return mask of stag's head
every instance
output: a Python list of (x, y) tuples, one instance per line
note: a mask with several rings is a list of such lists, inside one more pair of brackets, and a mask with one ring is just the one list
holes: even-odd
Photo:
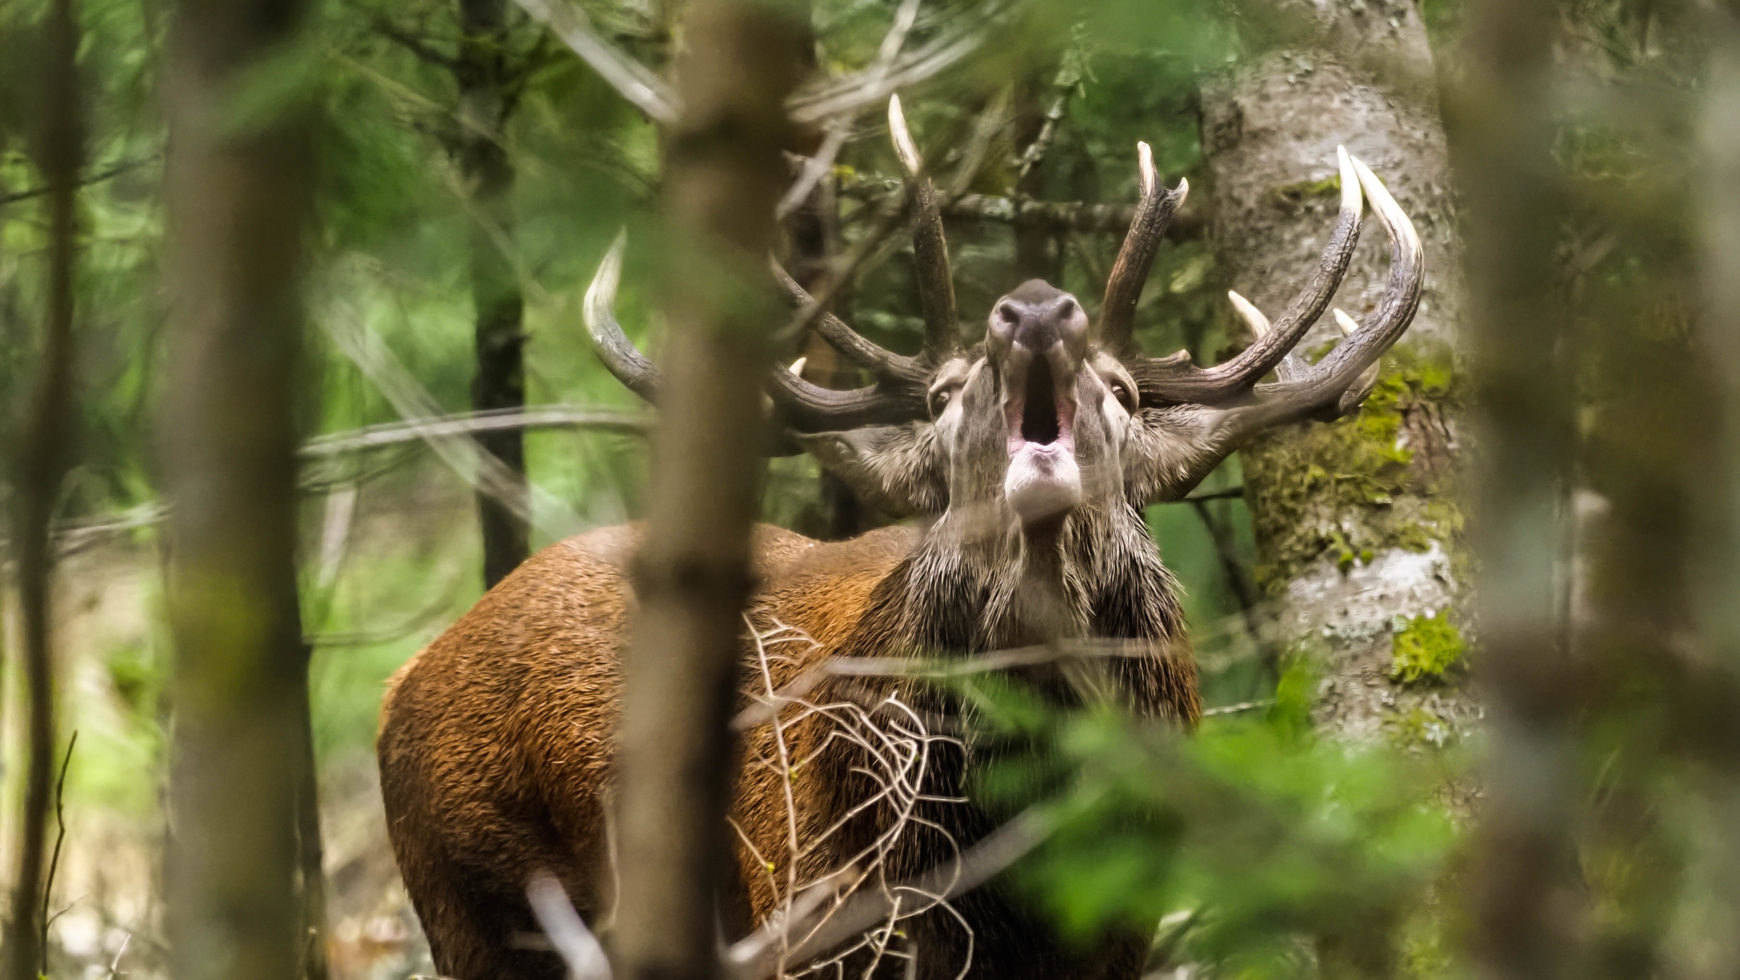
[[(876, 380), (852, 391), (821, 388), (784, 369), (771, 372), (769, 392), (792, 438), (867, 500), (890, 514), (944, 514), (983, 518), (993, 527), (1052, 528), (1077, 511), (1125, 512), (1186, 494), (1249, 436), (1272, 425), (1312, 418), (1331, 419), (1356, 409), (1375, 381), (1378, 359), (1406, 328), (1418, 304), (1421, 285), (1421, 245), (1407, 217), (1368, 168), (1340, 150), (1341, 210), (1313, 277), (1274, 323), (1235, 292), (1229, 297), (1255, 337), (1252, 344), (1225, 364), (1198, 369), (1186, 352), (1153, 358), (1138, 351), (1130, 338), (1136, 303), (1164, 230), (1189, 191), (1186, 182), (1169, 191), (1160, 184), (1147, 144), (1139, 144), (1140, 202), (1094, 321), (1077, 298), (1039, 279), (1023, 283), (991, 306), (980, 342), (962, 345), (938, 203), (895, 99), (890, 106), (890, 126), (918, 213), (914, 247), (925, 326), (924, 348), (914, 357), (887, 351), (825, 312), (815, 320), (819, 333)], [(1367, 198), (1388, 233), (1393, 257), (1386, 292), (1361, 324), (1335, 309), (1345, 339), (1316, 364), (1307, 364), (1291, 350), (1325, 311), (1351, 260)], [(614, 250), (587, 295), (587, 320), (594, 346), (611, 370), (631, 388), (649, 397), (657, 386), (652, 367), (628, 342), (610, 312), (619, 268)], [(774, 272), (799, 307), (814, 301), (776, 265)]]

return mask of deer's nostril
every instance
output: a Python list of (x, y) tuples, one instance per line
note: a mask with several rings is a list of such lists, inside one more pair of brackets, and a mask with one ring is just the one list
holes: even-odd
[(1013, 327), (1019, 323), (1020, 319), (1019, 313), (1009, 304), (1001, 304), (998, 308), (997, 312), (999, 317), (1007, 324)]
[(1059, 306), (1059, 316), (1063, 319), (1068, 319), (1073, 316), (1075, 309), (1075, 303), (1073, 299), (1065, 298)]

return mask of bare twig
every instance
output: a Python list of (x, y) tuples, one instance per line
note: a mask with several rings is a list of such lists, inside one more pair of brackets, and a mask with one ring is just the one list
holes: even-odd
[[(954, 740), (931, 733), (923, 717), (886, 690), (829, 702), (813, 702), (775, 687), (773, 666), (806, 660), (818, 650), (815, 641), (801, 631), (777, 622), (764, 631), (751, 624), (749, 633), (761, 672), (761, 691), (751, 697), (771, 713), (773, 756), (757, 755), (754, 762), (773, 771), (782, 784), (787, 832), (784, 881), (775, 877), (776, 864), (734, 823), (740, 839), (766, 869), (777, 906), (740, 954), (751, 958), (765, 954), (773, 956), (773, 975), (781, 977), (828, 973), (860, 950), (870, 951), (870, 970), (883, 956), (910, 957), (912, 950), (894, 947), (900, 921), (948, 906), (945, 898), (915, 894), (906, 885), (886, 879), (888, 856), (919, 828), (942, 837), (943, 851), (959, 852), (951, 833), (916, 813), (920, 802), (960, 802), (937, 799), (924, 791), (932, 743)], [(860, 751), (864, 762), (852, 771), (869, 779), (875, 790), (819, 831), (801, 837), (802, 820), (792, 788), (792, 774), (814, 763), (824, 752)], [(789, 956), (791, 947), (825, 926), (865, 888), (895, 896), (887, 918), (873, 928), (866, 927), (856, 942), (828, 951), (826, 958), (807, 963)], [(835, 859), (817, 878), (805, 881), (800, 875), (800, 864), (819, 853), (853, 820), (874, 807), (887, 807), (873, 839), (855, 852)], [(787, 735), (799, 728), (820, 725), (825, 737), (811, 729), (810, 754), (794, 758)], [(776, 651), (792, 644), (804, 650), (794, 657)]]
[(547, 26), (574, 54), (591, 67), (625, 99), (655, 121), (665, 125), (673, 124), (678, 118), (678, 107), (675, 95), (664, 81), (593, 30), (583, 11), (567, 0), (514, 0), (534, 20)]
[[(160, 162), (161, 153), (153, 153), (142, 157), (121, 162), (84, 175), (77, 180), (76, 187), (87, 187), (107, 181), (137, 169)], [(44, 196), (50, 193), (51, 187), (45, 184), (16, 191), (0, 194), (0, 206)]]
[(1203, 718), (1235, 715), (1268, 708), (1273, 706), (1277, 702), (1273, 699), (1259, 699), (1205, 709), (1202, 713)]
[[(581, 525), (580, 519), (566, 504), (528, 480), (524, 485), (530, 494), (521, 496), (519, 476), (470, 437), (446, 433), (425, 439), (438, 456), (477, 490), (490, 493), (529, 523), (537, 523), (540, 516), (546, 526), (553, 525), (559, 533), (572, 531)], [(343, 354), (350, 358), (402, 416), (410, 419), (438, 415), (438, 404), (383, 343), (355, 314), (343, 314), (322, 320), (327, 333)]]
[[(828, 121), (826, 136), (821, 147), (804, 165), (799, 175), (776, 206), (776, 219), (782, 220), (806, 200), (816, 185), (829, 171), (838, 152), (851, 132), (852, 114), (842, 114)], [(880, 45), (877, 58), (863, 73), (868, 85), (880, 84), (890, 71), (917, 17), (920, 0), (903, 0), (895, 15), (892, 26)]]
[[(919, 84), (957, 64), (976, 51), (1014, 5), (1010, 0), (989, 0), (980, 9), (959, 14), (953, 20), (958, 26), (903, 57), (802, 90), (785, 103), (791, 119), (798, 124), (813, 124), (882, 104), (892, 92)], [(681, 110), (676, 96), (667, 83), (594, 30), (582, 11), (568, 0), (514, 0), (530, 17), (548, 27), (573, 53), (590, 66), (623, 97), (655, 121), (665, 125), (675, 123)]]
[[(898, 909), (896, 895), (902, 892), (921, 894), (945, 901), (980, 885), (1034, 849), (1055, 831), (1059, 819), (1053, 811), (1036, 806), (1028, 809), (953, 860), (944, 861), (922, 876), (896, 889), (862, 893), (824, 927), (809, 931), (808, 938), (793, 946), (790, 958), (800, 962), (826, 953), (882, 921)], [(771, 976), (771, 949), (779, 942), (762, 933), (772, 931), (766, 928), (733, 945), (726, 955), (733, 977), (745, 980)], [(796, 935), (802, 923), (782, 923), (772, 927)]]
[(988, 0), (976, 10), (962, 11), (952, 16), (953, 28), (896, 61), (892, 68), (870, 79), (868, 71), (845, 75), (800, 92), (786, 103), (791, 117), (797, 123), (811, 123), (883, 104), (894, 92), (912, 88), (957, 64), (979, 48), (1015, 6), (1010, 0)]
[(457, 60), (451, 56), (432, 48), (421, 38), (400, 28), (386, 16), (382, 15), (373, 19), (371, 26), (377, 33), (399, 45), (419, 59), (429, 64), (451, 71), (457, 68)]
[(1081, 71), (1076, 58), (1066, 53), (1052, 83), (1054, 98), (1044, 114), (1039, 130), (1030, 144), (1023, 150), (1018, 163), (1018, 171), (1015, 183), (1017, 187), (1025, 186), (1029, 177), (1044, 159), (1054, 139), (1071, 97), (1080, 86)]
[(71, 734), (63, 759), (56, 785), (54, 807), (57, 832), (43, 886), (41, 905), (41, 933), (40, 938), (42, 954), (41, 973), (47, 975), (47, 959), (50, 898), (66, 833), (66, 825), (64, 815), (64, 794), (66, 778), (79, 732), (75, 729)]
[(415, 442), (467, 436), (491, 431), (570, 428), (619, 434), (643, 436), (651, 430), (651, 418), (644, 413), (560, 404), (531, 407), (519, 410), (500, 410), (415, 417), (313, 438), (303, 445), (299, 454), (307, 461)]

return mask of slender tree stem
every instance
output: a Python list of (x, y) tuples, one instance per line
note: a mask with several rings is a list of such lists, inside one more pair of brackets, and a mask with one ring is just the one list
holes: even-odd
[(760, 481), (756, 444), (763, 427), (761, 386), (774, 305), (768, 290), (742, 286), (763, 281), (762, 267), (773, 236), (773, 207), (782, 189), (780, 151), (789, 139), (782, 101), (796, 82), (802, 24), (765, 3), (699, 0), (690, 7), (690, 46), (676, 69), (684, 114), (667, 141), (667, 248), (681, 252), (669, 265), (667, 311), (673, 328), (666, 359), (647, 534), (634, 574), (640, 609), (625, 669), (620, 736), (619, 840), (620, 900), (615, 938), (619, 976), (628, 980), (699, 980), (719, 976), (715, 913), (729, 858), (725, 813), (732, 753), (727, 729), (739, 656), (742, 610), (750, 592), (749, 541)]
[(51, 634), (53, 555), (50, 524), (70, 455), (67, 448), (74, 431), (73, 346), (76, 202), (82, 136), (76, 54), (78, 42), (77, 14), (72, 0), (56, 0), (46, 20), (44, 99), (38, 164), (47, 181), (46, 205), (49, 231), (48, 318), (44, 333), (39, 378), (17, 465), (17, 514), (18, 580), (23, 636), (22, 646), (27, 726), (24, 805), (17, 856), (18, 862), (0, 973), (6, 980), (32, 980), (46, 970), (46, 915), (43, 898), (46, 831), (54, 758), (56, 696)]

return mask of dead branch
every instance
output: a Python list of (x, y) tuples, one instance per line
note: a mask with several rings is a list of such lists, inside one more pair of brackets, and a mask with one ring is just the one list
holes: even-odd
[[(489, 493), (529, 523), (537, 523), (534, 517), (541, 517), (559, 533), (568, 533), (582, 526), (579, 517), (566, 504), (529, 480), (522, 485), (530, 492), (522, 496), (520, 476), (468, 435), (445, 433), (423, 439), (452, 470), (479, 491)], [(322, 324), (329, 337), (378, 389), (399, 414), (407, 419), (439, 415), (438, 404), (374, 333), (352, 312), (323, 319)]]
[[(880, 64), (806, 88), (787, 100), (786, 108), (792, 122), (806, 125), (858, 113), (866, 108), (883, 104), (892, 93), (920, 84), (964, 60), (977, 49), (1015, 6), (1010, 0), (987, 0), (979, 10), (961, 13), (952, 18), (957, 26), (923, 46), (885, 65)], [(659, 124), (670, 125), (678, 119), (682, 107), (667, 83), (594, 30), (583, 12), (568, 0), (514, 0), (530, 17), (549, 28), (574, 54), (591, 67), (626, 100)]]
[(48, 930), (51, 919), (48, 912), (54, 883), (66, 834), (66, 825), (64, 813), (64, 794), (66, 778), (79, 734), (76, 728), (71, 734), (62, 762), (55, 788), (54, 810), (57, 832), (43, 886), (40, 909), (41, 920), (40, 947), (44, 952), (42, 963), (42, 973), (47, 974), (46, 951), (48, 947)]
[[(153, 153), (142, 157), (124, 161), (86, 174), (77, 179), (76, 186), (82, 188), (96, 185), (141, 168), (161, 161), (161, 153)], [(0, 206), (45, 196), (51, 193), (52, 187), (46, 184), (16, 191), (0, 194)]]

